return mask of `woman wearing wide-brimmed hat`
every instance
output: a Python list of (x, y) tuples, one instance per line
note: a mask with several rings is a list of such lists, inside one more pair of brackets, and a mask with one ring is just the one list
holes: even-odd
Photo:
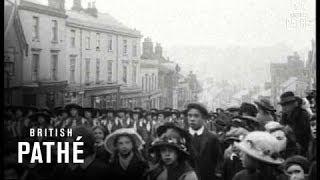
[(148, 180), (156, 180), (160, 179), (173, 180), (198, 180), (197, 176), (193, 168), (189, 164), (187, 160), (191, 156), (185, 144), (186, 140), (183, 138), (175, 137), (163, 136), (160, 138), (153, 140), (152, 147), (148, 150), (156, 154), (158, 160), (158, 164), (153, 167), (148, 171), (146, 175)]
[(86, 119), (82, 117), (83, 112), (82, 111), (82, 107), (76, 104), (69, 104), (65, 106), (65, 108), (68, 112), (69, 113), (69, 117), (62, 126), (63, 128), (67, 128), (79, 126), (83, 125), (86, 126), (88, 125), (88, 123)]
[(109, 166), (111, 179), (125, 179), (129, 180), (134, 179), (141, 179), (144, 173), (147, 168), (147, 164), (144, 160), (140, 152), (143, 146), (144, 142), (139, 134), (132, 128), (121, 128), (108, 135), (105, 140), (105, 146), (107, 150), (112, 154)]
[(284, 161), (280, 156), (278, 151), (279, 149), (279, 143), (277, 139), (273, 136), (267, 132), (259, 131), (254, 131), (247, 134), (245, 138), (240, 142), (233, 144), (241, 151), (240, 156), (244, 169), (237, 173), (233, 178), (233, 180), (247, 180), (254, 179), (265, 180), (276, 179), (278, 174), (276, 172), (277, 166), (281, 165)]
[(256, 117), (259, 122), (260, 122), (261, 126), (264, 126), (267, 122), (276, 120), (274, 118), (274, 112), (276, 111), (272, 105), (271, 104), (269, 100), (265, 98), (263, 98), (258, 101), (254, 101), (254, 102), (257, 106), (258, 110), (258, 113)]

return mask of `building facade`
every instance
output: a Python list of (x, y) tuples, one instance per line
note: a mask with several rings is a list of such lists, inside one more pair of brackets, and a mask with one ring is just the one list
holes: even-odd
[[(308, 82), (307, 75), (308, 75), (308, 71), (304, 64), (304, 62), (300, 59), (299, 55), (295, 52), (294, 54), (287, 57), (287, 62), (285, 63), (271, 63), (270, 67), (271, 75), (271, 102), (273, 103), (274, 107), (280, 108), (278, 104), (276, 103), (280, 100), (279, 98), (282, 93), (288, 89), (292, 90), (296, 95), (301, 96), (305, 96), (305, 93)], [(292, 86), (296, 87), (294, 89), (290, 88), (288, 88), (288, 86), (292, 87)], [(293, 83), (294, 85), (291, 84)]]
[(99, 13), (94, 4), (89, 3), (86, 9), (82, 8), (80, 0), (75, 0), (72, 9), (67, 12), (68, 17), (66, 20), (66, 36), (68, 40), (67, 49), (68, 49), (66, 69), (68, 83), (66, 99), (73, 101), (84, 106), (101, 108), (110, 107), (131, 107), (141, 105), (141, 83), (139, 79), (140, 63), (140, 40), (141, 36), (139, 31), (132, 30), (123, 25), (107, 13)]
[(27, 48), (24, 60), (21, 63), (22, 82), (20, 88), (22, 93), (18, 95), (22, 100), (22, 104), (27, 105), (31, 105), (50, 108), (63, 105), (63, 98), (67, 84), (65, 73), (65, 58), (66, 54), (65, 43), (66, 43), (64, 34), (66, 14), (64, 7), (64, 1), (60, 1), (48, 0), (48, 6), (22, 0), (18, 8), (18, 13), (28, 48)]
[(21, 93), (22, 95), (21, 87), (23, 82), (22, 65), (26, 58), (28, 49), (27, 43), (23, 31), (20, 18), (18, 12), (18, 6), (13, 1), (7, 0), (3, 2), (5, 6), (4, 11), (4, 28), (5, 32), (4, 37), (4, 95), (5, 99), (4, 104), (22, 104)]
[(144, 102), (141, 107), (148, 109), (152, 108), (156, 108), (159, 109), (160, 105), (161, 93), (159, 85), (159, 72), (160, 62), (158, 58), (157, 59), (153, 50), (153, 44), (152, 40), (148, 37), (146, 38), (145, 38), (142, 46), (141, 65), (141, 73), (140, 71), (141, 77), (141, 86), (143, 91), (144, 97)]
[[(21, 0), (17, 6), (13, 29), (8, 31), (8, 39), (5, 58), (6, 56), (8, 67), (12, 64), (12, 52), (20, 52), (14, 65), (15, 75), (6, 77), (12, 84), (7, 88), (9, 93), (14, 90), (16, 101), (10, 104), (18, 104), (38, 106), (50, 108), (71, 103), (76, 103), (83, 106), (100, 108), (111, 107), (132, 107), (141, 105), (143, 93), (141, 89), (140, 66), (140, 42), (141, 36), (140, 32), (129, 28), (119, 22), (107, 13), (98, 13), (94, 3), (89, 3), (87, 8), (81, 7), (81, 0), (74, 0), (72, 9), (66, 11), (64, 6), (65, 0), (48, 0), (47, 4), (31, 0)], [(10, 8), (6, 8), (10, 19)], [(14, 43), (17, 48), (12, 48)]]

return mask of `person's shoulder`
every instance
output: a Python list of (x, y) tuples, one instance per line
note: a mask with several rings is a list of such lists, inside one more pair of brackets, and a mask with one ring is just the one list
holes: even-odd
[(181, 175), (178, 180), (198, 180), (198, 178), (194, 170), (190, 170), (192, 171), (189, 171)]
[(102, 160), (98, 158), (96, 158), (92, 163), (91, 167), (95, 169), (107, 169), (107, 163)]
[(238, 172), (233, 176), (232, 180), (241, 180), (244, 179), (242, 180), (246, 179), (248, 175), (248, 171), (245, 169), (242, 170)]
[(206, 131), (205, 135), (206, 133), (206, 136), (208, 136), (210, 140), (218, 141), (219, 139), (217, 133), (213, 132), (215, 131), (209, 131), (208, 129), (204, 130)]

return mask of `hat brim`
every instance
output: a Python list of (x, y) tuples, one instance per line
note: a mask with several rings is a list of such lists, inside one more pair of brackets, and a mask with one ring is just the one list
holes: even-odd
[(69, 111), (72, 109), (82, 110), (81, 109), (83, 108), (81, 106), (74, 104), (70, 104), (72, 105), (66, 105), (65, 108), (68, 112)]
[(278, 104), (282, 105), (297, 101), (297, 97), (295, 96), (290, 96), (292, 97), (283, 98)]
[(242, 120), (254, 122), (256, 123), (260, 123), (257, 119), (257, 118), (250, 116), (239, 116), (238, 118)]
[(159, 152), (161, 147), (171, 147), (173, 148), (187, 157), (191, 156), (190, 155), (187, 151), (182, 151), (184, 150), (180, 149), (180, 147), (174, 144), (165, 142), (162, 142), (158, 143), (154, 145), (149, 148), (149, 152), (152, 152), (150, 153), (158, 151)]
[(188, 132), (185, 130), (181, 128), (170, 123), (171, 124), (167, 123), (169, 124), (165, 124), (160, 126), (156, 129), (157, 136), (159, 137), (163, 134), (169, 129), (171, 128), (177, 130), (182, 137), (186, 139), (186, 141), (190, 142), (191, 141), (191, 137), (189, 133), (190, 132)]
[(104, 145), (105, 145), (106, 150), (110, 153), (114, 153), (114, 152), (116, 148), (114, 145), (114, 142), (117, 137), (121, 135), (127, 135), (132, 136), (138, 149), (141, 149), (143, 144), (145, 144), (145, 143), (140, 135), (132, 128), (121, 128), (108, 135), (105, 139)]
[(267, 106), (266, 105), (261, 103), (262, 102), (256, 101), (254, 101), (255, 104), (263, 109), (270, 111), (274, 111), (272, 112), (277, 111), (271, 107)]
[(280, 158), (274, 159), (268, 156), (263, 155), (262, 152), (257, 151), (251, 148), (250, 148), (242, 142), (234, 142), (235, 147), (239, 148), (239, 149), (247, 154), (252, 157), (259, 160), (270, 164), (274, 164), (279, 165), (284, 163), (284, 159)]

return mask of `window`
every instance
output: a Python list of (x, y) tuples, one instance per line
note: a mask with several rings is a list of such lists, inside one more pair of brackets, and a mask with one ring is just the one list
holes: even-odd
[(158, 88), (157, 77), (156, 75), (155, 77), (155, 89), (157, 89)]
[(75, 30), (71, 30), (71, 38), (70, 39), (71, 47), (75, 47), (75, 41), (76, 35)]
[(128, 40), (123, 40), (123, 55), (125, 55), (126, 56), (128, 52), (127, 41)]
[(100, 33), (96, 33), (96, 50), (99, 51), (100, 49)]
[(155, 88), (155, 76), (156, 75), (152, 74), (152, 90), (156, 89)]
[(32, 81), (37, 81), (39, 78), (39, 54), (33, 54), (32, 61), (32, 78), (31, 76)]
[(145, 89), (144, 80), (146, 78), (142, 77), (142, 88), (143, 92), (145, 90), (144, 87)]
[(90, 33), (88, 33), (88, 35), (86, 37), (85, 41), (86, 45), (86, 49), (90, 49)]
[(39, 40), (39, 18), (37, 17), (33, 17), (33, 39), (35, 39)]
[(100, 59), (96, 59), (96, 83), (99, 83), (100, 75)]
[(51, 76), (51, 80), (57, 80), (57, 76), (58, 62), (58, 55), (56, 54), (52, 54), (51, 57), (51, 74), (50, 72)]
[(107, 80), (108, 82), (112, 82), (112, 64), (113, 66), (112, 61), (108, 61), (107, 68)]
[(90, 81), (90, 59), (88, 58), (85, 59), (86, 62), (84, 63), (86, 63), (85, 68), (85, 83), (89, 83)]
[(152, 89), (152, 77), (150, 75), (149, 80), (148, 84), (150, 86), (148, 87), (150, 92)]
[(126, 83), (127, 83), (127, 66), (123, 66), (123, 82)]
[(149, 89), (149, 77), (147, 73), (146, 76), (146, 81), (145, 85), (146, 87), (145, 89), (148, 93)]
[(132, 55), (133, 57), (137, 57), (137, 45), (135, 41), (133, 44), (132, 51)]
[(52, 20), (52, 40), (53, 42), (57, 42), (58, 40), (58, 25), (57, 20)]
[(132, 70), (133, 71), (132, 74), (132, 80), (134, 84), (136, 84), (137, 76), (137, 67), (134, 63)]
[(108, 51), (112, 51), (112, 45), (113, 47), (112, 42), (112, 36), (108, 36)]
[(70, 83), (75, 83), (75, 72), (76, 62), (76, 58), (75, 57), (71, 57), (70, 60)]

